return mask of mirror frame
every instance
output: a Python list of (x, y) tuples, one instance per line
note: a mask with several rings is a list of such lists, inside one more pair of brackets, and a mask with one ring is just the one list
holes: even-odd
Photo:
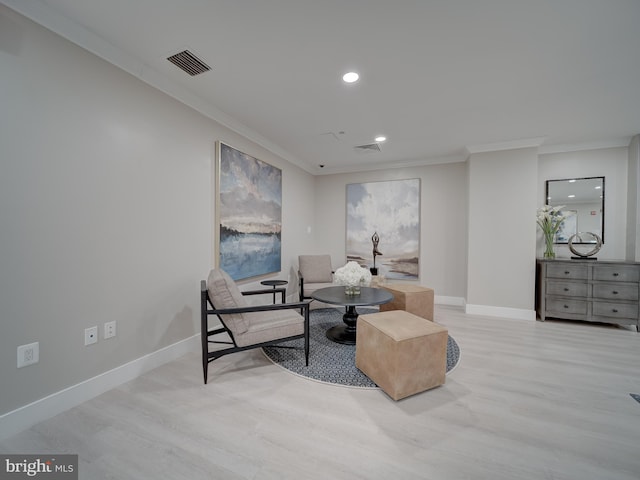
[[(601, 196), (602, 194), (601, 203), (601, 208), (602, 212), (601, 219), (601, 238), (603, 245), (605, 241), (605, 176), (596, 176), (594, 177), (575, 177), (571, 178), (559, 179), (547, 180), (545, 183), (545, 206), (549, 201), (549, 188), (550, 182), (567, 182), (570, 180), (592, 180), (601, 179), (602, 183)], [(590, 242), (571, 242), (574, 244), (590, 244)], [(568, 242), (558, 242), (554, 240), (554, 244), (568, 244)]]

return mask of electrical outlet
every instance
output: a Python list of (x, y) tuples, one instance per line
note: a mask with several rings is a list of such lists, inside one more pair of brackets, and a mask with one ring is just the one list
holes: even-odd
[(85, 346), (97, 343), (98, 341), (98, 326), (94, 326), (89, 328), (85, 329), (85, 333), (84, 338), (85, 342)]
[(17, 367), (20, 368), (39, 362), (39, 341), (34, 343), (28, 344), (17, 347)]
[(112, 321), (110, 322), (106, 322), (104, 325), (104, 339), (108, 339), (116, 336), (116, 321)]

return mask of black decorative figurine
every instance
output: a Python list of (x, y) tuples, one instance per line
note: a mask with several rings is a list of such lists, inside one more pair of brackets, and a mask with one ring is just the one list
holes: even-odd
[(369, 269), (372, 275), (376, 275), (378, 274), (378, 270), (376, 267), (376, 256), (379, 255), (383, 255), (378, 249), (379, 240), (380, 240), (378, 235), (376, 231), (372, 237), (373, 249), (373, 267)]

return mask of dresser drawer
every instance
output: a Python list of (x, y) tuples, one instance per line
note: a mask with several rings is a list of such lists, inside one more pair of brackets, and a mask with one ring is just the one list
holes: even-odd
[(633, 282), (638, 282), (640, 279), (640, 270), (638, 267), (629, 265), (593, 265), (593, 279), (600, 281), (610, 281)]
[(572, 264), (567, 263), (555, 264), (551, 263), (547, 265), (547, 277), (555, 278), (574, 279), (582, 279), (584, 280), (588, 278), (588, 268), (586, 265)]
[(637, 301), (639, 298), (639, 289), (638, 284), (597, 283), (593, 285), (593, 298), (604, 299), (618, 300)]
[(615, 318), (619, 318), (638, 319), (638, 305), (630, 304), (619, 304), (611, 302), (593, 302), (593, 316), (603, 316)]
[(549, 280), (546, 285), (546, 295), (555, 295), (577, 297), (587, 297), (588, 289), (588, 284), (585, 282), (572, 282), (556, 280)]
[(587, 301), (582, 300), (564, 299), (560, 299), (552, 297), (546, 297), (546, 308), (549, 315), (552, 316), (554, 312), (561, 314), (568, 314), (587, 315)]

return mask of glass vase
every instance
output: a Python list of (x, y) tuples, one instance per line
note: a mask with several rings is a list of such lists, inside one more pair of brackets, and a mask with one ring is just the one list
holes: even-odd
[(360, 290), (360, 286), (358, 285), (349, 285), (345, 286), (345, 294), (349, 296), (352, 296), (359, 295), (361, 291)]
[(554, 246), (554, 234), (551, 232), (546, 232), (544, 233), (545, 245), (545, 250), (543, 256), (544, 258), (551, 259), (555, 258), (555, 254), (553, 246)]

